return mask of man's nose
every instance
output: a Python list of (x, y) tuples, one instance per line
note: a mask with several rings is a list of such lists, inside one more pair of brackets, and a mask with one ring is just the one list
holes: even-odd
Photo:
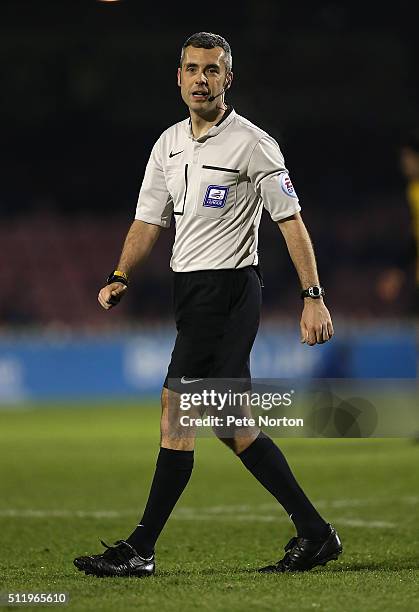
[(207, 84), (208, 81), (206, 76), (205, 76), (204, 72), (201, 72), (197, 74), (196, 79), (196, 84)]

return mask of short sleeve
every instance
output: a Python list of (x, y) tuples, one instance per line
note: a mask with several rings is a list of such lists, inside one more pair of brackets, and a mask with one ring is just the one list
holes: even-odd
[(155, 144), (153, 148), (148, 162), (146, 168), (140, 191), (136, 210), (135, 219), (140, 220), (166, 228), (170, 227), (173, 210), (173, 202), (166, 185), (164, 173), (161, 161), (161, 138)]
[(272, 138), (268, 136), (264, 136), (258, 143), (253, 151), (249, 161), (248, 174), (251, 182), (256, 192), (262, 199), (264, 206), (269, 213), (273, 221), (278, 221), (287, 217), (301, 210), (298, 198), (284, 163), (284, 158), (276, 141)]

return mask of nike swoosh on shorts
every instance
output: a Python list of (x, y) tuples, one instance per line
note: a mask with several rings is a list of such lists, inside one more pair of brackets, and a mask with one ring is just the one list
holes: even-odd
[(195, 379), (190, 379), (184, 376), (182, 376), (181, 381), (182, 384), (188, 384), (201, 381), (203, 380), (203, 378)]

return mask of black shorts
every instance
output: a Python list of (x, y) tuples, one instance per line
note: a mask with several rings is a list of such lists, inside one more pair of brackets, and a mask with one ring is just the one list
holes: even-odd
[(165, 388), (176, 388), (168, 379), (195, 378), (241, 378), (250, 379), (250, 354), (259, 326), (261, 303), (261, 290), (262, 282), (259, 270), (255, 265), (238, 269), (212, 270), (178, 273), (174, 273), (174, 307), (177, 332), (177, 336), (164, 384)]

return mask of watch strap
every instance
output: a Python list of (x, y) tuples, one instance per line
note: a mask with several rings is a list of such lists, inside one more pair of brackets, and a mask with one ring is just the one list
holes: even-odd
[(314, 299), (319, 299), (325, 295), (325, 293), (324, 288), (318, 285), (314, 285), (304, 289), (301, 293), (301, 298), (303, 299), (307, 297)]
[(113, 270), (107, 279), (107, 283), (108, 285), (115, 282), (119, 282), (127, 286), (128, 286), (128, 278), (126, 274), (122, 271), (118, 270)]

